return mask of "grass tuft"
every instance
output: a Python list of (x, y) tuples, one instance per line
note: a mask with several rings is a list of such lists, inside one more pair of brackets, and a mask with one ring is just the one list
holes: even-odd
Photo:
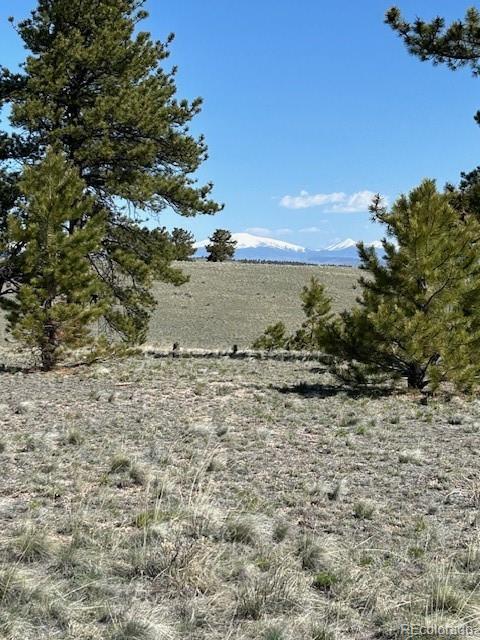
[(301, 563), (302, 569), (309, 571), (318, 571), (324, 567), (324, 555), (322, 547), (318, 543), (315, 538), (310, 535), (306, 534), (301, 537), (301, 538), (297, 547), (297, 554)]
[(227, 542), (234, 542), (252, 546), (255, 546), (258, 536), (255, 526), (251, 519), (245, 516), (238, 516), (227, 521), (225, 525), (224, 538)]
[(112, 473), (110, 474), (125, 472), (130, 470), (132, 463), (131, 459), (124, 454), (120, 453), (115, 455), (111, 462), (110, 467), (109, 473)]
[(301, 605), (301, 595), (297, 578), (282, 568), (277, 568), (270, 572), (248, 578), (238, 589), (236, 599), (236, 617), (257, 620), (267, 615), (277, 615), (291, 612)]
[(338, 577), (330, 571), (323, 571), (316, 574), (313, 581), (312, 586), (316, 589), (323, 592), (330, 592), (333, 588), (338, 582)]
[(53, 546), (51, 541), (43, 531), (39, 530), (32, 526), (26, 526), (17, 537), (12, 540), (11, 545), (11, 551), (14, 558), (19, 561), (29, 563), (48, 560), (53, 556)]
[(373, 518), (375, 511), (375, 506), (372, 502), (368, 501), (358, 501), (353, 508), (355, 518), (362, 520), (369, 520)]

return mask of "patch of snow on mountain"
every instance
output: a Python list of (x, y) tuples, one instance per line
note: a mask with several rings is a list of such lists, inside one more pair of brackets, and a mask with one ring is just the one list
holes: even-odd
[[(344, 251), (344, 250), (356, 248), (357, 242), (359, 241), (350, 238), (327, 246), (324, 250), (333, 252), (336, 251)], [(376, 249), (382, 249), (383, 247), (382, 242), (379, 240), (369, 242), (365, 242), (366, 247), (373, 247)]]
[(340, 242), (332, 244), (326, 247), (325, 248), (326, 251), (339, 251), (347, 249), (356, 247), (357, 241), (349, 238)]
[[(271, 238), (259, 236), (247, 233), (232, 233), (232, 239), (237, 242), (236, 249), (246, 249), (264, 247), (288, 251), (293, 251), (303, 253), (307, 250), (302, 246)], [(202, 248), (209, 244), (210, 240), (206, 239), (199, 242), (195, 243), (194, 248)]]

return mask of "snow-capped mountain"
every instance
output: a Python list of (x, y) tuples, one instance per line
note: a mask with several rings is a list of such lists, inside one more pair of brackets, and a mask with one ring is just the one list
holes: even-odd
[[(276, 239), (245, 233), (234, 233), (231, 238), (237, 242), (235, 260), (246, 260), (292, 262), (302, 262), (316, 264), (334, 264), (355, 266), (358, 262), (357, 241), (350, 238), (329, 245), (322, 249), (310, 249), (291, 243)], [(206, 239), (198, 242), (194, 245), (197, 250), (196, 257), (203, 257), (207, 254), (205, 248), (210, 240)], [(379, 240), (365, 244), (381, 249), (382, 245)]]
[[(304, 253), (306, 250), (304, 247), (294, 244), (271, 238), (253, 235), (245, 232), (241, 233), (236, 233), (232, 234), (232, 240), (237, 242), (236, 250), (248, 249), (255, 249), (261, 247)], [(198, 249), (202, 248), (209, 244), (209, 240), (205, 239), (195, 244), (194, 247)]]
[[(348, 238), (348, 239), (330, 245), (324, 248), (325, 251), (335, 252), (352, 249), (356, 249), (357, 245), (359, 241)], [(369, 247), (371, 246), (377, 249), (382, 249), (383, 247), (382, 243), (379, 239), (371, 242), (365, 242), (365, 246)]]
[(333, 252), (340, 251), (347, 249), (356, 248), (357, 241), (350, 238), (330, 245), (324, 248), (325, 251), (329, 251)]

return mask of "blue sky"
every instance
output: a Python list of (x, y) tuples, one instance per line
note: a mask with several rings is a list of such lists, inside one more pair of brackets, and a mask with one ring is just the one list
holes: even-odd
[[(200, 181), (213, 180), (216, 198), (226, 204), (224, 212), (216, 216), (187, 219), (165, 212), (160, 223), (188, 228), (201, 240), (218, 227), (267, 235), (316, 249), (345, 237), (372, 240), (382, 236), (382, 230), (371, 225), (366, 208), (370, 192), (380, 192), (391, 200), (414, 186), (424, 177), (435, 177), (440, 184), (457, 180), (460, 172), (479, 165), (480, 131), (472, 117), (480, 105), (480, 83), (466, 70), (454, 73), (410, 57), (396, 35), (382, 21), (390, 0), (328, 2), (324, 0), (229, 0), (148, 0), (150, 16), (143, 26), (161, 40), (172, 30), (176, 35), (169, 64), (177, 64), (179, 97), (203, 96), (206, 105), (191, 130), (205, 133), (211, 157), (198, 174)], [(34, 0), (2, 0), (0, 8), (1, 64), (14, 67), (25, 56), (21, 43), (6, 19), (9, 14), (21, 19), (35, 4)], [(406, 17), (443, 15), (450, 19), (461, 17), (474, 0), (397, 0)]]

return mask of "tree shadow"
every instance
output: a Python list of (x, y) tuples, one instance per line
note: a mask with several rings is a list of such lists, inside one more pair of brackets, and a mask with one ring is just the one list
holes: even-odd
[(69, 362), (60, 364), (49, 371), (44, 370), (40, 365), (29, 364), (21, 365), (7, 365), (0, 362), (0, 374), (14, 374), (21, 373), (25, 375), (32, 374), (41, 373), (45, 374), (50, 373), (56, 373), (69, 372), (83, 367), (88, 368), (97, 363), (103, 361), (103, 358), (92, 362), (88, 361)]
[(301, 382), (296, 384), (279, 386), (273, 385), (270, 388), (282, 394), (292, 394), (307, 398), (324, 398), (335, 397), (341, 395), (351, 398), (373, 398), (386, 397), (398, 394), (400, 390), (389, 387), (375, 386), (361, 386), (355, 387), (338, 384), (339, 385)]
[(0, 364), (0, 374), (12, 374), (23, 373), (25, 374), (34, 372), (34, 368), (31, 366), (12, 365)]
[(326, 367), (313, 367), (308, 371), (313, 374), (317, 374), (321, 375), (329, 372), (329, 369)]

